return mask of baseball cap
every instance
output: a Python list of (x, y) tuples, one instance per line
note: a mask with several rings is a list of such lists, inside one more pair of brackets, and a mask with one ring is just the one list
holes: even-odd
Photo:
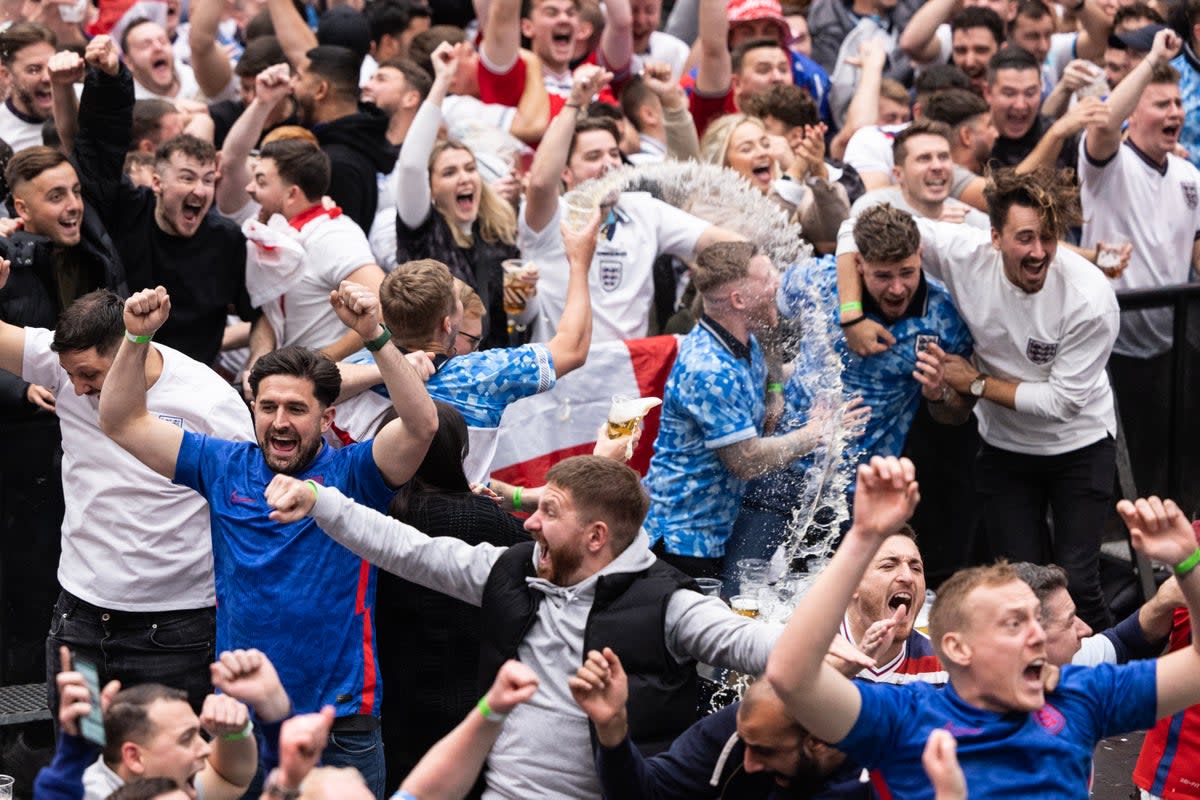
[(1114, 49), (1131, 50), (1141, 52), (1149, 52), (1152, 48), (1154, 39), (1157, 33), (1165, 28), (1163, 25), (1152, 23), (1139, 29), (1117, 33), (1109, 34), (1108, 45)]
[(730, 0), (727, 6), (727, 18), (731, 26), (740, 22), (749, 22), (761, 20), (771, 20), (778, 28), (781, 45), (791, 41), (791, 31), (783, 15), (780, 0)]

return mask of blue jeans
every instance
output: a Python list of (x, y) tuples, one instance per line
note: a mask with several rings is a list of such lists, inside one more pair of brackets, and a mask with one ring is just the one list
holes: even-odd
[(361, 773), (369, 789), (380, 800), (385, 799), (385, 777), (386, 771), (381, 729), (377, 727), (371, 732), (331, 732), (327, 746), (322, 756), (321, 763), (326, 766), (353, 767)]
[(79, 657), (89, 660), (97, 667), (101, 686), (114, 678), (126, 686), (152, 682), (187, 691), (189, 702), (198, 713), (206, 696), (212, 692), (209, 665), (215, 660), (215, 608), (204, 608), (191, 610), (152, 612), (125, 612), (95, 607), (63, 591), (55, 605), (46, 642), (47, 699), (53, 716), (57, 718), (58, 699), (55, 678), (59, 668), (59, 645), (66, 645)]

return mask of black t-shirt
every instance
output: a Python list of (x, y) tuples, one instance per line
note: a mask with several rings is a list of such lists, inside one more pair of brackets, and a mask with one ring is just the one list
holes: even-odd
[[(1033, 150), (1052, 124), (1046, 117), (1039, 115), (1030, 129), (1024, 136), (1017, 139), (1001, 136), (996, 139), (988, 164), (993, 169), (1014, 167), (1021, 163)], [(1079, 135), (1075, 133), (1064, 142), (1056, 162), (1056, 167), (1076, 170), (1078, 157)]]
[(123, 188), (119, 223), (110, 228), (110, 234), (125, 266), (131, 292), (163, 284), (172, 298), (170, 318), (155, 336), (155, 340), (174, 348), (205, 364), (213, 365), (219, 352), (229, 309), (246, 320), (256, 316), (245, 288), (245, 238), (235, 224), (210, 209), (194, 237), (186, 238), (169, 235), (160, 229), (154, 218), (155, 197), (148, 188), (135, 189), (127, 183)]

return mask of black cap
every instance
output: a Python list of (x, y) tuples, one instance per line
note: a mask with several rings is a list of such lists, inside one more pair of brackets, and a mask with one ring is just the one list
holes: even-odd
[(1116, 49), (1137, 51), (1147, 53), (1152, 49), (1154, 39), (1157, 33), (1166, 27), (1163, 25), (1152, 23), (1139, 29), (1117, 33), (1110, 34), (1108, 41), (1109, 47)]

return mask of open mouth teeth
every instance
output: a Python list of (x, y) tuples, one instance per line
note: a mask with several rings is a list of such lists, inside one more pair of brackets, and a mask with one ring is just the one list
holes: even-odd
[(906, 592), (898, 592), (889, 599), (888, 603), (888, 607), (894, 610), (902, 606), (908, 608), (912, 608), (912, 595)]
[(1179, 131), (1179, 127), (1175, 126), (1168, 126), (1163, 128), (1163, 133), (1169, 136), (1175, 136)]
[(757, 166), (752, 169), (752, 173), (759, 179), (766, 179), (770, 177), (771, 171), (769, 166)]
[(1045, 662), (1045, 658), (1039, 658), (1031, 662), (1025, 669), (1023, 673), (1026, 679), (1032, 681), (1040, 681), (1042, 672)]
[(555, 32), (552, 36), (552, 41), (557, 44), (569, 44), (572, 40), (572, 34), (568, 31), (564, 31), (562, 32)]

